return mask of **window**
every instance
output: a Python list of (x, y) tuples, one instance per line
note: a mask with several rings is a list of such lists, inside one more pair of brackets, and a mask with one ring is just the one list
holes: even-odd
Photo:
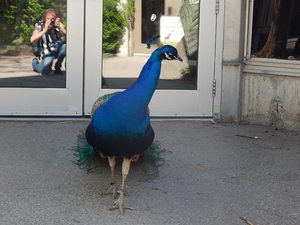
[[(103, 59), (102, 88), (107, 89), (113, 88), (118, 89), (128, 88), (136, 79), (151, 53), (157, 48), (162, 45), (171, 45), (177, 48), (179, 55), (184, 59), (183, 63), (164, 60), (161, 73), (158, 89), (197, 90), (198, 68), (198, 54), (199, 24), (200, 2), (187, 0), (146, 0), (138, 1), (128, 0), (118, 9), (117, 7), (119, 0), (103, 0), (103, 43), (102, 47), (104, 55)], [(123, 24), (122, 14), (130, 9), (131, 16), (126, 15), (125, 18), (131, 21), (130, 26)], [(153, 41), (148, 49), (146, 43), (154, 36), (160, 37)]]
[(251, 57), (284, 59), (295, 60), (300, 60), (300, 0), (254, 0), (253, 9), (252, 31), (251, 44)]
[[(66, 35), (60, 28), (53, 24), (49, 31), (52, 35), (45, 35), (37, 40), (45, 40), (45, 42), (36, 41), (37, 46), (36, 56), (33, 54), (30, 39), (35, 28), (43, 29), (44, 25), (43, 18), (43, 11), (52, 7), (56, 12), (50, 11), (49, 15), (59, 18), (64, 27), (67, 28), (67, 0), (53, 0), (45, 1), (41, 0), (31, 1), (19, 1), (2, 1), (0, 4), (0, 32), (1, 36), (0, 41), (0, 88), (5, 87), (36, 88), (66, 88), (66, 61), (65, 57), (66, 51)], [(51, 54), (46, 44), (43, 48), (41, 43), (48, 43), (53, 45)], [(53, 55), (60, 51), (60, 62), (57, 61), (58, 55)], [(41, 76), (41, 70), (47, 71)], [(55, 37), (55, 40), (47, 40), (52, 37)], [(48, 66), (44, 66), (45, 62), (49, 62)], [(39, 72), (35, 69), (39, 67)], [(39, 54), (43, 51), (43, 55)], [(42, 59), (47, 57), (47, 60)], [(35, 68), (32, 67), (35, 63)]]

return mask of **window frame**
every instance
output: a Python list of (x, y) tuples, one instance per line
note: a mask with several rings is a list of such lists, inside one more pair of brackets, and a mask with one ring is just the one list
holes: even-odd
[(244, 54), (243, 58), (244, 66), (244, 72), (251, 73), (255, 73), (267, 75), (272, 75), (291, 76), (300, 77), (300, 60), (289, 60), (285, 59), (267, 58), (251, 57), (251, 48), (252, 38), (253, 22), (254, 0), (248, 0), (246, 3), (245, 33)]

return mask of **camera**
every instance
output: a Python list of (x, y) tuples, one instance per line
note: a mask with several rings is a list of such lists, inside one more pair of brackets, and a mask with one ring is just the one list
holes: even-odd
[(55, 26), (55, 19), (52, 19), (50, 23), (51, 26)]

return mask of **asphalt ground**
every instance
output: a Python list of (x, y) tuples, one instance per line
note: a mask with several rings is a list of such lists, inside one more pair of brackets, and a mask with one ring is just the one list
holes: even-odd
[[(145, 159), (131, 166), (127, 182), (125, 203), (137, 210), (126, 210), (124, 216), (117, 211), (109, 211), (113, 203), (111, 196), (102, 196), (101, 192), (108, 188), (110, 181), (110, 171), (107, 161), (101, 159), (89, 173), (75, 165), (73, 153), (70, 149), (77, 144), (77, 135), (88, 125), (88, 120), (63, 121), (0, 121), (0, 141), (1, 145), (0, 164), (0, 225), (7, 225), (102, 225), (118, 224), (127, 225), (241, 225), (249, 224), (260, 225), (300, 225), (300, 140), (298, 131), (275, 130), (271, 127), (254, 126), (194, 120), (154, 120), (152, 124), (156, 134), (155, 142), (159, 147), (161, 161), (157, 164), (152, 164)], [(117, 179), (120, 184), (120, 162), (117, 163)]]

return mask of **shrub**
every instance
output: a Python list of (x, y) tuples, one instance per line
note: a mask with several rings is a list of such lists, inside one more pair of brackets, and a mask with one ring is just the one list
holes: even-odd
[(62, 1), (50, 0), (26, 0), (28, 1), (20, 0), (10, 0), (0, 4), (0, 31), (3, 36), (0, 40), (0, 44), (10, 44), (14, 40), (20, 38), (24, 44), (29, 44), (30, 42), (29, 40), (34, 28), (34, 24), (40, 20), (42, 15), (43, 10), (47, 8), (56, 8), (58, 2), (62, 3), (67, 0)]
[(119, 1), (117, 0), (104, 0), (103, 13), (103, 36), (102, 34), (103, 40), (103, 51), (106, 53), (113, 53), (113, 54), (117, 53), (117, 52), (119, 48), (122, 43), (122, 36), (125, 30), (125, 25), (126, 25), (122, 16), (120, 9), (118, 9), (118, 5)]

